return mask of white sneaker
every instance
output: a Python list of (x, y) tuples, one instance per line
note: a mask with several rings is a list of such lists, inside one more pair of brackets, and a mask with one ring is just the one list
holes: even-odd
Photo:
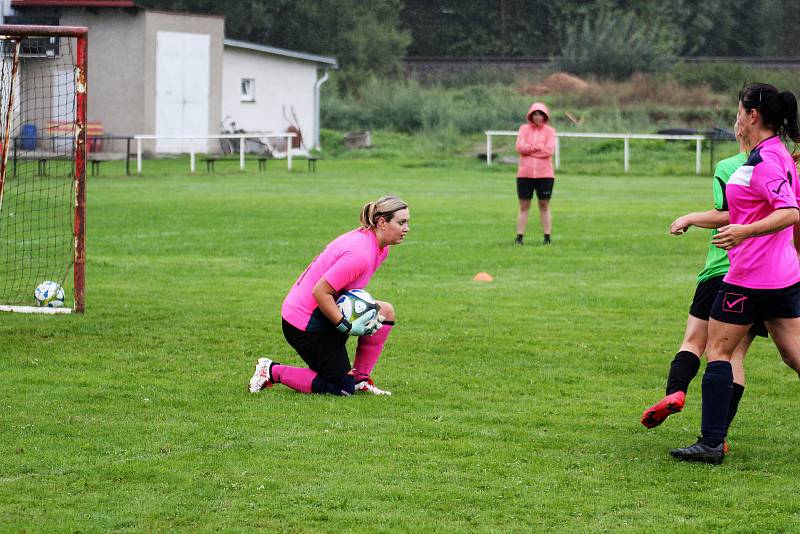
[(371, 393), (375, 395), (385, 395), (390, 396), (392, 393), (389, 391), (381, 389), (374, 385), (374, 383), (371, 378), (363, 379), (355, 384), (355, 392), (362, 391)]
[(265, 358), (259, 358), (256, 365), (254, 373), (249, 383), (249, 391), (252, 393), (256, 393), (260, 391), (265, 387), (272, 387), (273, 383), (270, 373), (270, 366), (274, 363), (271, 359)]

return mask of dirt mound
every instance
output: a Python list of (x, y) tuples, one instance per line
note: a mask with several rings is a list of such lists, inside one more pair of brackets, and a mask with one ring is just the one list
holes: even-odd
[(560, 72), (549, 75), (545, 80), (537, 84), (531, 84), (519, 87), (517, 91), (522, 94), (535, 95), (547, 95), (555, 93), (560, 93), (581, 92), (590, 88), (590, 84), (578, 77), (563, 72)]

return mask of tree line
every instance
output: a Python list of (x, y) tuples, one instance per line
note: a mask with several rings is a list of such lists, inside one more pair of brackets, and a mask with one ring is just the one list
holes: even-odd
[(800, 10), (796, 9), (796, 0), (703, 0), (672, 0), (668, 2), (642, 2), (638, 0), (298, 0), (138, 0), (140, 6), (159, 9), (225, 15), (226, 35), (231, 38), (336, 57), (342, 67), (336, 78), (344, 91), (363, 74), (382, 77), (400, 74), (404, 56), (527, 56), (552, 58), (568, 71), (621, 78), (632, 71), (657, 71), (678, 57), (705, 56), (800, 56), (800, 40), (795, 37), (800, 24)]

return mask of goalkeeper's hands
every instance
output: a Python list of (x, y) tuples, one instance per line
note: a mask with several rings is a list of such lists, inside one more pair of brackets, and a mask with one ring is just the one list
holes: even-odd
[(378, 314), (377, 316), (371, 319), (366, 315), (360, 317), (351, 323), (343, 317), (337, 325), (337, 329), (341, 332), (353, 336), (371, 336), (382, 327), (385, 320), (384, 316)]
[(351, 323), (343, 317), (335, 327), (341, 332), (353, 336), (357, 336), (370, 335), (378, 329), (374, 324), (378, 322), (376, 318), (372, 318), (368, 315), (363, 315)]
[(385, 317), (379, 314), (375, 318), (368, 322), (366, 326), (364, 335), (370, 336), (372, 335), (383, 327), (383, 322), (385, 321)]
[(371, 335), (378, 331), (383, 326), (383, 322), (387, 319), (380, 313), (381, 308), (380, 303), (376, 302), (375, 304), (376, 314), (376, 318), (369, 323), (369, 330), (372, 330), (366, 335)]

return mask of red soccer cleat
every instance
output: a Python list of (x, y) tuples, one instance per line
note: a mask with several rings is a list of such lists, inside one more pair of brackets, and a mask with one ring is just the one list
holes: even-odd
[(661, 424), (669, 415), (682, 411), (685, 403), (685, 392), (678, 391), (662, 398), (659, 402), (645, 410), (641, 417), (641, 424), (648, 428), (653, 428)]
[(367, 377), (361, 379), (355, 383), (355, 391), (357, 392), (361, 391), (371, 393), (375, 395), (385, 395), (390, 396), (392, 393), (389, 391), (378, 388), (374, 383), (371, 378)]

